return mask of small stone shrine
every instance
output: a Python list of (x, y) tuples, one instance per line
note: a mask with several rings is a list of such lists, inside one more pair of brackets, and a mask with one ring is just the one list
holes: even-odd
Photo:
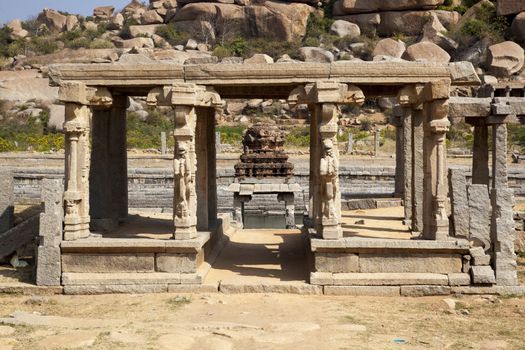
[(243, 227), (244, 219), (244, 204), (252, 199), (252, 194), (277, 194), (278, 201), (285, 201), (285, 216), (286, 228), (295, 228), (294, 207), (294, 191), (300, 191), (300, 186), (296, 183), (292, 183), (291, 179), (293, 175), (293, 164), (288, 161), (288, 156), (284, 151), (285, 133), (277, 126), (257, 123), (250, 127), (246, 132), (243, 139), (243, 147), (244, 151), (235, 167), (236, 182), (230, 185), (228, 190), (234, 193), (234, 217), (239, 227)]

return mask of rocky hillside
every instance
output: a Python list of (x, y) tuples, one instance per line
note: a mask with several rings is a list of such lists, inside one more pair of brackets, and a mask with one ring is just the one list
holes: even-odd
[[(269, 1), (261, 0), (149, 0), (149, 4), (133, 0), (122, 9), (106, 6), (94, 8), (92, 16), (85, 17), (47, 8), (30, 20), (23, 21), (15, 19), (0, 29), (0, 150), (28, 149), (58, 149), (61, 136), (50, 137), (47, 130), (62, 127), (64, 106), (57, 103), (57, 89), (49, 86), (46, 78), (47, 66), (52, 63), (77, 62), (100, 63), (117, 61), (139, 63), (160, 60), (181, 64), (225, 62), (230, 63), (274, 63), (301, 61), (329, 62), (342, 60), (393, 61), (431, 61), (451, 64), (459, 79), (479, 79), (484, 83), (503, 81), (525, 82), (524, 64), (525, 26), (525, 0), (321, 0)], [(286, 101), (261, 101), (230, 101), (223, 117), (226, 124), (249, 124), (256, 117), (268, 117), (286, 124), (291, 117), (295, 123), (306, 116), (286, 108)], [(377, 126), (394, 103), (387, 99), (367, 102), (369, 108), (346, 113), (340, 121), (342, 128), (353, 127), (369, 132), (369, 123)], [(157, 116), (139, 99), (134, 99), (129, 110), (139, 122), (147, 122)], [(460, 140), (467, 140), (470, 133), (467, 126), (450, 133), (451, 140), (458, 135)], [(42, 139), (34, 143), (30, 137), (41, 124)], [(300, 130), (293, 134), (298, 144), (303, 144), (305, 134)], [(516, 140), (525, 148), (525, 134), (522, 128)], [(147, 133), (156, 139), (159, 125), (154, 124)], [(137, 135), (137, 140), (145, 139), (143, 127), (136, 124), (143, 132)], [(24, 138), (15, 138), (13, 133), (24, 133)], [(455, 93), (467, 95), (472, 91), (462, 90)], [(21, 123), (27, 130), (18, 130)]]
[(497, 79), (523, 79), (521, 72), (524, 62), (523, 46), (525, 39), (525, 2), (518, 0), (340, 0), (324, 2), (313, 0), (281, 1), (247, 0), (211, 0), (206, 2), (191, 0), (150, 0), (150, 5), (134, 0), (118, 12), (113, 6), (96, 7), (93, 11), (93, 16), (85, 17), (46, 8), (33, 19), (22, 22), (16, 18), (0, 30), (0, 65), (5, 69), (39, 68), (53, 62), (81, 61), (104, 62), (118, 60), (121, 54), (131, 50), (143, 53), (154, 59), (174, 60), (181, 63), (214, 62), (221, 60), (239, 62), (258, 53), (268, 55), (256, 57), (253, 61), (266, 62), (298, 60), (328, 62), (336, 60), (422, 60), (442, 62), (469, 61), (479, 68), (478, 73), (489, 83)]

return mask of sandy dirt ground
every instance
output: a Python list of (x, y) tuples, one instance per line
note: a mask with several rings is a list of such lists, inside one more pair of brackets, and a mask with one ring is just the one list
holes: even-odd
[(39, 297), (0, 295), (0, 349), (175, 349), (179, 350), (268, 349), (480, 349), (488, 350), (509, 349), (525, 349), (525, 298), (469, 297), (444, 299), (439, 297), (415, 298), (341, 297), (262, 294), (229, 295), (213, 294), (178, 295), (173, 294), (59, 296)]

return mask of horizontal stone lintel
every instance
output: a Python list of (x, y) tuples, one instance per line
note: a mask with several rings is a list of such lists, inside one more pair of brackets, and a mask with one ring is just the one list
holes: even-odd
[(134, 64), (57, 64), (49, 66), (49, 74), (53, 82), (57, 84), (68, 81), (79, 81), (91, 86), (132, 87), (153, 87), (178, 83), (182, 82), (221, 87), (236, 86), (292, 85), (312, 83), (322, 80), (336, 80), (342, 83), (387, 85), (416, 84), (441, 80), (451, 80), (451, 75), (447, 65), (433, 63), (411, 62), (404, 63), (380, 62), (353, 62), (349, 63), (340, 62), (336, 63), (305, 63), (283, 64), (217, 64), (185, 65), (158, 63), (141, 65), (139, 70)]
[(446, 241), (418, 240), (382, 239), (375, 239), (349, 237), (335, 240), (315, 239), (311, 239), (311, 251), (323, 251), (335, 253), (364, 252), (386, 252), (391, 253), (396, 252), (425, 253), (444, 253), (469, 254), (469, 241), (462, 239)]
[(187, 240), (180, 240), (166, 239), (166, 240), (142, 238), (138, 239), (128, 238), (89, 238), (70, 241), (62, 241), (61, 246), (62, 253), (180, 253), (186, 253), (197, 252), (201, 250), (211, 236), (211, 232), (198, 231), (198, 238)]

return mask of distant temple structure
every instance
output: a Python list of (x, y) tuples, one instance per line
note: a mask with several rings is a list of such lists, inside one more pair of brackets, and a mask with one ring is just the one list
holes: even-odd
[(243, 140), (243, 153), (240, 157), (240, 161), (235, 166), (236, 182), (230, 185), (228, 190), (234, 193), (234, 218), (239, 228), (244, 226), (244, 204), (252, 199), (252, 194), (277, 194), (277, 200), (285, 202), (285, 216), (286, 228), (295, 228), (295, 215), (294, 192), (301, 190), (300, 186), (292, 181), (293, 171), (293, 164), (288, 161), (288, 156), (284, 151), (285, 133), (278, 126), (257, 123), (246, 130)]

